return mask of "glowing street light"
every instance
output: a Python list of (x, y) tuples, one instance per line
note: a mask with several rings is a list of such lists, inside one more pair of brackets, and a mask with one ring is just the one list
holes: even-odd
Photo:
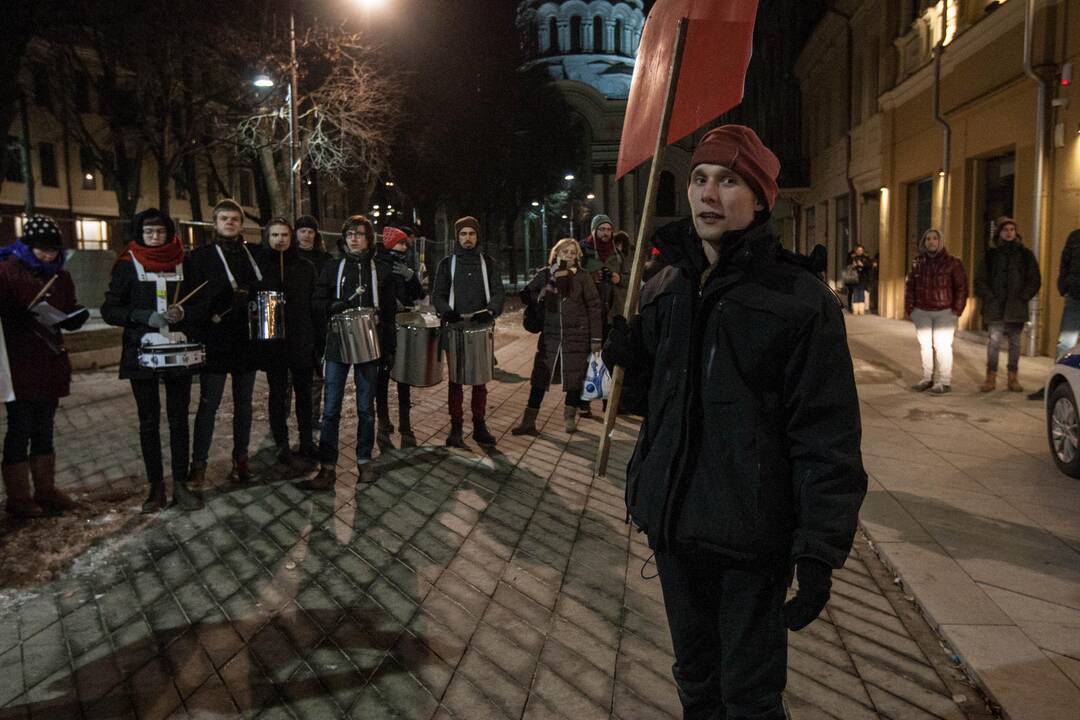
[(564, 178), (565, 181), (571, 182), (575, 180), (575, 176), (572, 174), (567, 174)]
[(539, 207), (540, 205), (541, 204), (537, 201), (533, 201), (531, 204), (532, 207)]
[(375, 10), (380, 8), (386, 4), (386, 0), (356, 0), (356, 4), (364, 10)]
[(593, 193), (589, 193), (585, 196), (587, 200), (594, 200), (597, 196)]
[(265, 74), (260, 74), (253, 81), (254, 86), (260, 88), (270, 88), (275, 86), (275, 82), (272, 78)]

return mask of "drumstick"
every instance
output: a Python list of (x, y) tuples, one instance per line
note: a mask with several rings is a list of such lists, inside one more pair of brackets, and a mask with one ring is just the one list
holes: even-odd
[(198, 286), (193, 290), (182, 298), (179, 302), (174, 303), (174, 305), (182, 306), (184, 302), (185, 302), (189, 299), (205, 286), (209, 281), (204, 281)]
[(29, 304), (28, 309), (32, 309), (56, 281), (59, 275), (57, 274), (52, 277), (41, 289), (35, 296)]
[(172, 305), (176, 305), (176, 301), (179, 295), (182, 283), (183, 282), (177, 281), (176, 286), (174, 292), (173, 301)]
[(280, 277), (280, 281), (284, 287), (284, 252), (280, 252), (279, 255)]

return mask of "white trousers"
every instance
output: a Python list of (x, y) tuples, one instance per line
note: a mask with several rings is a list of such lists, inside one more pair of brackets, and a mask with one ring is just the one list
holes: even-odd
[(934, 370), (936, 361), (937, 373), (936, 382), (946, 386), (951, 384), (953, 361), (953, 343), (958, 317), (949, 309), (934, 311), (915, 309), (911, 313), (920, 347), (924, 381), (935, 381)]

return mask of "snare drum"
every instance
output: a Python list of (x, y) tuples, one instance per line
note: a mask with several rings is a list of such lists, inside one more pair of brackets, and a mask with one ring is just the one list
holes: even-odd
[(173, 369), (197, 368), (203, 365), (205, 361), (205, 350), (203, 345), (198, 343), (175, 343), (164, 345), (147, 345), (140, 348), (138, 355), (138, 362), (140, 366), (151, 370), (162, 371)]
[(346, 310), (330, 317), (327, 344), (334, 343), (338, 350), (342, 364), (360, 364), (378, 360), (381, 354), (377, 330), (377, 316), (371, 307)]
[(285, 338), (285, 308), (286, 300), (284, 292), (278, 291), (259, 291), (248, 304), (249, 316), (249, 338), (253, 340), (276, 340)]
[(469, 320), (448, 325), (445, 331), (447, 335), (447, 353), (450, 382), (461, 385), (484, 385), (493, 379), (494, 336), (494, 325), (490, 323), (480, 323)]

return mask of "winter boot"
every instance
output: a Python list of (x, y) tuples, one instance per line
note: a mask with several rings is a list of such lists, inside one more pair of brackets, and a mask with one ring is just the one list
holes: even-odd
[(55, 487), (55, 454), (30, 456), (30, 469), (35, 487), (34, 501), (45, 509), (57, 513), (74, 510), (80, 505), (66, 494)]
[(336, 469), (334, 465), (328, 465), (324, 464), (317, 475), (312, 479), (303, 481), (296, 484), (297, 488), (304, 491), (323, 491), (332, 490), (336, 483)]
[(473, 420), (473, 437), (476, 442), (482, 446), (492, 447), (496, 445), (496, 439), (489, 431), (484, 420)]
[(205, 489), (206, 483), (206, 474), (207, 466), (205, 462), (193, 461), (190, 466), (185, 485), (187, 490), (200, 496)]
[(580, 417), (590, 419), (594, 418), (591, 408), (591, 402), (580, 402)]
[(369, 459), (366, 463), (358, 464), (358, 482), (362, 484), (369, 484), (374, 483), (376, 478), (373, 464)]
[(233, 462), (232, 469), (229, 476), (230, 481), (240, 484), (252, 483), (257, 479), (250, 469), (249, 460), (247, 455), (242, 455), (233, 458)]
[(413, 447), (417, 447), (417, 439), (411, 427), (411, 423), (408, 416), (403, 416), (400, 421), (399, 426), (399, 430), (402, 448)]
[(1027, 400), (1036, 401), (1041, 401), (1045, 400), (1045, 386), (1044, 386), (1035, 391), (1031, 393), (1027, 396)]
[(390, 445), (391, 441), (390, 436), (394, 433), (395, 429), (387, 412), (385, 415), (379, 414), (377, 418), (377, 424), (376, 441), (381, 447)]
[(150, 484), (150, 491), (148, 496), (141, 509), (141, 514), (153, 514), (163, 509), (167, 506), (167, 499), (165, 487), (163, 482), (158, 482)]
[(1023, 392), (1024, 390), (1018, 379), (1018, 372), (1015, 370), (1009, 370), (1007, 377), (1007, 387), (1010, 392)]
[(311, 469), (310, 462), (306, 462), (296, 455), (286, 446), (279, 446), (277, 453), (278, 463), (289, 475), (298, 475)]
[(996, 387), (996, 372), (987, 370), (986, 379), (980, 387), (979, 390), (984, 393), (993, 391)]
[(446, 446), (451, 447), (463, 448), (466, 447), (463, 437), (463, 424), (461, 420), (453, 420), (452, 418), (450, 432), (446, 440)]
[(536, 421), (539, 412), (539, 408), (526, 407), (523, 417), (519, 425), (511, 430), (511, 434), (515, 436), (527, 435), (534, 436), (538, 436), (539, 432), (536, 427)]
[(191, 482), (178, 481), (174, 480), (172, 505), (183, 511), (188, 512), (199, 510), (203, 508), (204, 504), (201, 491), (193, 491)]
[(571, 434), (575, 432), (577, 427), (577, 408), (570, 406), (565, 406), (564, 411), (565, 431)]
[(300, 444), (299, 453), (303, 458), (316, 463), (318, 462), (318, 451), (317, 444), (309, 437), (307, 438), (302, 438)]
[(41, 517), (46, 514), (45, 510), (32, 499), (30, 492), (30, 468), (27, 462), (4, 464), (0, 467), (7, 496), (6, 509), (7, 513), (18, 518), (34, 518)]

